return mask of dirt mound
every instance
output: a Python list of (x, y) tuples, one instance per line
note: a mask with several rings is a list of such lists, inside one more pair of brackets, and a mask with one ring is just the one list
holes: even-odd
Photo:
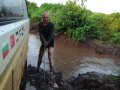
[[(31, 83), (29, 84), (37, 89), (35, 90), (120, 90), (120, 78), (119, 76), (105, 75), (99, 73), (93, 72), (82, 74), (80, 74), (76, 77), (70, 77), (69, 79), (65, 80), (63, 78), (62, 72), (57, 72), (59, 71), (54, 70), (50, 72), (51, 71), (45, 71), (41, 69), (37, 70), (36, 71), (36, 67), (28, 66), (27, 69), (26, 76), (26, 80), (25, 78), (26, 83)], [(25, 84), (24, 86), (27, 84), (23, 83)]]

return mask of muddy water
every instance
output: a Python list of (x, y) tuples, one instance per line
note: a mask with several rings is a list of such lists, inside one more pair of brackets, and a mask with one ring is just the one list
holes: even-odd
[[(83, 46), (79, 46), (74, 43), (70, 42), (71, 41), (66, 41), (66, 38), (61, 36), (55, 39), (55, 46), (54, 50), (53, 65), (56, 70), (62, 71), (65, 78), (67, 78), (74, 75), (75, 76), (76, 76), (80, 73), (83, 73), (95, 71), (100, 73), (109, 74), (118, 75), (119, 71), (118, 72), (120, 65), (120, 58), (115, 56), (105, 55), (101, 55), (97, 54), (92, 50), (89, 48)], [(28, 65), (37, 66), (37, 63), (39, 50), (41, 43), (39, 39), (39, 36), (36, 36), (32, 34), (30, 34), (29, 39), (29, 43), (28, 60)], [(47, 64), (42, 63), (41, 68), (46, 69), (44, 70), (49, 70), (49, 65)], [(43, 57), (43, 60), (46, 62), (48, 62), (47, 53), (47, 51)]]

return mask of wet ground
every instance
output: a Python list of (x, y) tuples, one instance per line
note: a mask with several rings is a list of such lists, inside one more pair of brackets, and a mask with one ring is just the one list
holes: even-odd
[[(81, 74), (83, 74), (87, 72), (92, 72), (94, 71), (100, 73), (110, 75), (108, 74), (117, 75), (120, 73), (119, 71), (120, 63), (120, 58), (116, 56), (106, 55), (104, 55), (96, 54), (95, 51), (89, 48), (83, 46), (77, 45), (72, 41), (67, 40), (66, 37), (62, 36), (58, 36), (57, 38), (56, 36), (55, 42), (54, 55), (53, 62), (53, 66), (56, 70), (61, 72), (63, 73), (63, 77), (66, 79), (72, 76), (78, 76), (79, 72)], [(29, 43), (28, 60), (27, 65), (30, 65), (36, 67), (37, 65), (38, 56), (39, 50), (41, 43), (39, 39), (39, 36), (31, 34), (30, 33), (29, 39)], [(42, 63), (41, 68), (46, 70), (49, 71), (49, 65), (47, 64)], [(28, 83), (27, 82), (26, 90), (37, 90), (33, 87)], [(43, 61), (48, 62), (47, 53), (47, 51), (43, 57)]]

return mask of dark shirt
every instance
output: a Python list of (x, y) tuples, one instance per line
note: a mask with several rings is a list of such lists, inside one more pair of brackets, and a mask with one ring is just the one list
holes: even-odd
[(53, 42), (54, 36), (54, 24), (50, 22), (46, 25), (43, 25), (43, 22), (42, 22), (38, 24), (38, 27), (40, 36), (42, 36), (44, 37), (42, 38), (40, 38), (43, 44), (43, 39), (44, 38), (48, 43), (49, 44), (52, 40)]

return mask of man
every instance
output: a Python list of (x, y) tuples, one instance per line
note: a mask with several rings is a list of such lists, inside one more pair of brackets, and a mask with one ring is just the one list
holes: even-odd
[(53, 57), (53, 53), (54, 41), (54, 24), (53, 23), (49, 21), (49, 13), (48, 12), (44, 12), (42, 17), (43, 21), (42, 22), (38, 24), (39, 33), (41, 42), (42, 42), (42, 44), (39, 51), (39, 54), (37, 67), (38, 70), (42, 62), (42, 58), (44, 53), (45, 53), (46, 49), (48, 49), (48, 57), (49, 61), (50, 69), (52, 69), (52, 65), (51, 61)]

